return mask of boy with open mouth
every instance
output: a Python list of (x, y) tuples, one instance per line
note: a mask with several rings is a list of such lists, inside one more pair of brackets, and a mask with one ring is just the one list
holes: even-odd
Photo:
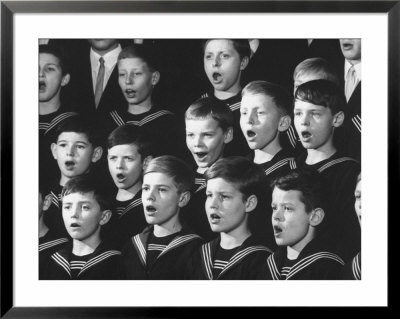
[(203, 242), (202, 238), (191, 231), (180, 219), (181, 210), (190, 201), (190, 191), (193, 187), (194, 179), (193, 171), (181, 160), (172, 156), (162, 156), (153, 159), (149, 162), (144, 171), (142, 190), (142, 199), (146, 221), (149, 225), (140, 233), (130, 239), (123, 248), (123, 256), (124, 278), (138, 280), (142, 279), (159, 280), (171, 280), (184, 279), (184, 271), (191, 255)]
[(204, 174), (209, 167), (224, 155), (224, 151), (227, 144), (231, 142), (233, 137), (233, 119), (232, 112), (227, 105), (216, 99), (207, 97), (199, 99), (190, 106), (185, 113), (186, 139), (187, 146), (192, 155), (194, 160), (197, 165), (193, 195), (186, 213), (183, 217), (190, 227), (206, 240), (210, 240), (215, 237), (207, 220), (204, 208), (206, 184)]
[(103, 233), (106, 238), (113, 241), (118, 249), (122, 249), (122, 247), (129, 238), (141, 232), (147, 224), (145, 219), (141, 197), (142, 191), (142, 173), (147, 164), (152, 158), (154, 150), (154, 144), (140, 128), (131, 124), (126, 124), (119, 127), (112, 132), (108, 138), (108, 168), (111, 176), (117, 189), (117, 193), (112, 204), (113, 215), (109, 223), (103, 228)]
[(321, 176), (315, 171), (297, 169), (274, 180), (272, 184), (273, 193), (271, 206), (273, 211), (272, 222), (276, 242), (279, 247), (268, 259), (266, 269), (266, 279), (281, 280), (325, 280), (340, 279), (340, 275), (344, 262), (334, 251), (328, 242), (324, 241), (323, 233), (326, 229), (327, 218), (324, 207), (325, 197)]
[[(268, 181), (272, 181), (277, 175), (289, 172), (296, 167), (295, 158), (293, 148), (283, 148), (281, 144), (280, 138), (284, 135), (291, 124), (290, 112), (293, 102), (291, 95), (286, 89), (278, 85), (264, 81), (252, 81), (242, 91), (242, 98), (240, 110), (241, 115), (240, 120), (240, 124), (242, 132), (246, 139), (249, 147), (253, 151), (247, 157), (261, 167), (264, 171)], [(276, 248), (275, 241), (271, 232), (271, 212), (269, 204), (272, 192), (266, 191), (266, 201), (260, 202), (259, 207), (263, 206), (265, 210), (259, 210), (251, 215), (250, 223), (254, 226), (253, 233), (265, 239), (265, 245), (271, 248)]]
[(361, 229), (357, 218), (354, 213), (353, 196), (357, 177), (361, 170), (360, 164), (335, 144), (334, 137), (337, 129), (343, 124), (346, 102), (344, 94), (336, 84), (327, 80), (314, 80), (302, 84), (296, 89), (294, 111), (294, 123), (302, 144), (307, 153), (297, 158), (297, 164), (301, 167), (305, 167), (319, 172), (322, 176), (330, 194), (329, 200), (329, 209), (333, 212), (330, 217), (334, 221), (326, 235), (335, 242), (338, 253), (343, 260), (347, 261), (360, 251), (361, 245)]
[(227, 157), (219, 160), (206, 171), (207, 188), (206, 192), (207, 198), (205, 205), (207, 215), (212, 231), (218, 234), (217, 238), (204, 244), (193, 256), (188, 264), (187, 273), (187, 279), (218, 280), (247, 280), (260, 279), (265, 272), (265, 263), (272, 250), (263, 246), (257, 238), (252, 235), (248, 222), (249, 216), (257, 206), (258, 198), (262, 197), (266, 187), (264, 174), (261, 168), (246, 158), (240, 157)]
[(72, 178), (65, 184), (62, 193), (62, 210), (63, 220), (69, 234), (72, 239), (72, 243), (65, 246), (51, 255), (44, 267), (43, 272), (43, 279), (52, 280), (113, 280), (120, 279), (121, 252), (110, 248), (107, 243), (101, 236), (100, 232), (102, 227), (107, 224), (111, 217), (110, 205), (104, 187), (89, 175), (84, 175)]
[[(240, 118), (240, 113), (241, 91), (242, 87), (241, 80), (242, 74), (246, 68), (249, 62), (251, 51), (248, 39), (210, 39), (205, 41), (203, 45), (204, 63), (204, 70), (213, 89), (205, 93), (200, 97), (213, 97), (224, 103), (230, 108), (233, 113), (235, 132), (240, 132), (239, 122)], [(236, 134), (231, 143), (226, 150), (226, 156), (235, 155), (246, 155), (248, 151), (246, 142), (241, 134)]]
[(51, 205), (44, 215), (44, 221), (49, 228), (60, 236), (67, 235), (65, 226), (62, 220), (61, 205), (61, 191), (65, 184), (72, 178), (87, 174), (91, 171), (93, 165), (98, 162), (102, 155), (103, 150), (100, 145), (100, 141), (91, 122), (79, 115), (76, 115), (65, 120), (58, 127), (55, 134), (55, 139), (51, 145), (51, 152), (59, 167), (59, 178), (53, 181), (49, 188), (52, 196)]

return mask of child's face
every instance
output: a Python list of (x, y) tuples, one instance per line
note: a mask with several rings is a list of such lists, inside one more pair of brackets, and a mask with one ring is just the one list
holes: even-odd
[(172, 225), (178, 217), (181, 196), (173, 180), (173, 178), (163, 173), (151, 172), (144, 175), (142, 189), (142, 199), (146, 220), (148, 224), (163, 226)]
[(361, 60), (361, 39), (339, 39), (342, 52), (344, 56), (347, 60), (351, 60), (356, 61)]
[(274, 140), (278, 138), (279, 126), (281, 116), (275, 103), (271, 97), (261, 94), (248, 94), (242, 97), (240, 112), (241, 113), (240, 120), (240, 126), (249, 146), (252, 150), (265, 148), (268, 145)]
[(99, 235), (101, 225), (106, 223), (103, 221), (104, 215), (104, 211), (102, 211), (99, 204), (95, 198), (93, 192), (88, 193), (72, 193), (63, 197), (62, 202), (62, 213), (64, 222), (69, 235), (74, 239), (82, 241), (89, 240), (95, 236)]
[(303, 247), (307, 244), (308, 233), (311, 226), (309, 223), (310, 215), (306, 211), (304, 203), (300, 200), (301, 196), (301, 192), (296, 190), (285, 191), (275, 187), (272, 194), (272, 224), (274, 232), (275, 240), (278, 246), (289, 246), (298, 251), (301, 251)]
[(89, 170), (91, 162), (97, 161), (94, 148), (87, 138), (86, 134), (73, 132), (62, 132), (59, 136), (56, 144), (52, 143), (52, 149), (53, 155), (56, 160), (61, 171), (62, 176), (70, 178), (84, 174)]
[(108, 165), (110, 173), (116, 186), (120, 189), (128, 190), (136, 185), (141, 182), (142, 170), (143, 163), (142, 158), (138, 151), (138, 147), (133, 144), (124, 144), (122, 145), (117, 145), (113, 147), (108, 150)]
[(296, 100), (294, 110), (294, 121), (295, 127), (304, 148), (309, 149), (320, 149), (332, 141), (335, 118), (328, 107), (321, 106), (298, 100)]
[(153, 86), (157, 84), (158, 81), (157, 72), (152, 72), (150, 71), (146, 62), (139, 58), (126, 58), (118, 61), (119, 84), (124, 95), (129, 105), (141, 105), (148, 106), (151, 102), (151, 97)]
[(188, 148), (191, 152), (198, 167), (205, 168), (210, 166), (222, 156), (225, 143), (229, 143), (229, 139), (227, 135), (222, 129), (217, 121), (212, 118), (204, 118), (206, 119), (185, 120), (186, 130), (186, 143)]
[(243, 200), (243, 194), (232, 184), (221, 178), (214, 178), (207, 181), (206, 197), (205, 207), (208, 219), (213, 232), (219, 232), (230, 233), (240, 228), (247, 226), (247, 213), (246, 201)]
[(63, 76), (61, 66), (58, 58), (52, 54), (46, 53), (40, 53), (39, 56), (39, 102), (47, 102), (51, 100), (55, 97), (59, 95), (61, 87), (66, 85), (69, 79), (69, 75)]
[(355, 197), (355, 210), (358, 218), (361, 224), (361, 179), (357, 184), (354, 195)]
[(240, 76), (241, 72), (245, 67), (243, 64), (239, 54), (235, 49), (232, 41), (221, 39), (208, 41), (204, 51), (204, 65), (205, 73), (216, 91), (240, 91)]

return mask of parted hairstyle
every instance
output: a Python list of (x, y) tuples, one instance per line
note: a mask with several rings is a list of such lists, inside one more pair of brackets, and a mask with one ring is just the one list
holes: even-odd
[(153, 140), (143, 129), (132, 124), (125, 124), (120, 126), (111, 132), (108, 138), (108, 149), (118, 145), (134, 145), (138, 148), (138, 153), (141, 155), (142, 161), (148, 156), (153, 155), (153, 147), (154, 145)]
[(292, 96), (288, 90), (280, 85), (260, 80), (256, 80), (258, 81), (253, 81), (247, 84), (243, 89), (241, 95), (243, 97), (247, 95), (254, 95), (259, 94), (271, 97), (276, 105), (282, 116), (283, 115), (287, 115), (291, 113), (293, 109), (293, 100)]
[(183, 160), (174, 156), (168, 155), (163, 155), (150, 160), (144, 171), (143, 175), (150, 173), (161, 173), (166, 175), (172, 178), (174, 183), (177, 188), (179, 193), (183, 193), (191, 190), (194, 186), (195, 173), (193, 171)]
[[(251, 50), (250, 45), (248, 39), (225, 39), (232, 42), (234, 48), (238, 53), (240, 57), (240, 59), (242, 59), (246, 56), (250, 58), (251, 52)], [(224, 39), (208, 39), (203, 41), (203, 55), (205, 52), (205, 50), (208, 43), (213, 40), (226, 40)]]
[(88, 174), (84, 174), (76, 177), (71, 178), (65, 185), (62, 190), (61, 195), (62, 199), (66, 196), (73, 193), (86, 194), (93, 193), (93, 197), (98, 203), (102, 211), (110, 209), (110, 197), (105, 186), (94, 178), (93, 175)]
[(222, 178), (227, 182), (232, 184), (243, 194), (243, 201), (247, 200), (248, 196), (254, 195), (259, 199), (266, 195), (266, 187), (267, 189), (265, 174), (261, 167), (245, 157), (235, 156), (223, 158), (218, 160), (206, 171), (205, 175), (206, 181), (217, 178)]
[(65, 132), (72, 132), (76, 133), (85, 134), (89, 141), (94, 147), (101, 146), (101, 137), (98, 130), (94, 125), (93, 121), (89, 121), (86, 117), (77, 114), (72, 116), (68, 118), (59, 125), (56, 130), (55, 139), (55, 143), (57, 142), (59, 135)]
[(185, 113), (185, 120), (193, 120), (206, 119), (211, 118), (218, 122), (219, 125), (224, 132), (228, 131), (229, 127), (233, 127), (234, 121), (232, 112), (228, 106), (224, 102), (217, 99), (213, 97), (205, 97), (197, 100), (189, 106)]
[(66, 54), (58, 46), (49, 44), (41, 44), (43, 45), (39, 45), (39, 54), (44, 53), (50, 54), (54, 56), (58, 59), (60, 67), (61, 67), (62, 73), (63, 76), (67, 74), (69, 74), (70, 71), (69, 60)]
[(159, 70), (160, 68), (158, 56), (153, 46), (145, 44), (134, 44), (126, 47), (119, 53), (118, 57), (118, 61), (123, 59), (130, 58), (138, 58), (144, 61), (147, 65), (150, 71), (153, 72)]
[(306, 75), (313, 74), (317, 74), (323, 79), (328, 80), (335, 83), (336, 85), (340, 85), (339, 78), (337, 72), (333, 66), (326, 60), (319, 57), (315, 57), (304, 60), (297, 65), (294, 71), (293, 76), (294, 81), (299, 77)]
[(323, 185), (320, 174), (318, 172), (308, 169), (302, 168), (298, 168), (293, 170), (286, 174), (280, 176), (275, 179), (271, 182), (271, 189), (277, 188), (284, 191), (299, 191), (301, 194), (300, 201), (304, 203), (305, 207), (307, 213), (310, 213), (313, 209), (320, 208), (324, 208), (325, 197), (325, 193)]
[(313, 80), (302, 84), (298, 87), (295, 93), (295, 100), (299, 100), (305, 102), (326, 107), (330, 109), (333, 115), (339, 112), (344, 110), (346, 103), (346, 99), (344, 94), (340, 87), (334, 83), (330, 81), (326, 80)]

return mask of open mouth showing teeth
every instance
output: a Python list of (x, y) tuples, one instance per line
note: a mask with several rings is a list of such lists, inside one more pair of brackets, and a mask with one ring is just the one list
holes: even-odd
[(246, 131), (248, 132), (246, 133), (249, 138), (250, 136), (250, 138), (255, 136), (257, 134), (253, 131), (249, 130), (250, 131)]
[(45, 82), (41, 81), (39, 83), (39, 88), (40, 90), (44, 90), (46, 86)]
[(213, 220), (219, 220), (222, 218), (220, 216), (214, 213), (210, 215), (210, 218)]
[(136, 91), (132, 90), (126, 90), (125, 92), (128, 97), (134, 97), (136, 95)]

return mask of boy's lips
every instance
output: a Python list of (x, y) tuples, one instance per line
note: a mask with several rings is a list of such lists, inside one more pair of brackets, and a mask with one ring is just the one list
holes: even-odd
[(146, 207), (145, 205), (145, 211), (148, 216), (153, 216), (155, 215), (157, 211), (156, 207), (155, 207), (151, 205), (147, 205)]
[(308, 131), (305, 131), (301, 132), (301, 135), (302, 141), (306, 142), (310, 141), (310, 140), (312, 136), (312, 134)]
[(71, 223), (70, 226), (70, 228), (77, 228), (81, 226), (77, 223)]
[(222, 82), (223, 79), (221, 74), (217, 72), (213, 72), (212, 74), (212, 78), (214, 83), (218, 83)]
[(344, 50), (351, 50), (353, 48), (353, 44), (352, 43), (348, 43), (344, 42), (343, 44), (342, 42), (342, 46)]
[(121, 183), (125, 181), (126, 180), (126, 176), (122, 174), (117, 174), (116, 177), (118, 182)]
[(209, 153), (203, 152), (198, 152), (194, 153), (198, 161), (204, 161), (206, 158), (208, 154)]
[(44, 90), (45, 92), (46, 87), (46, 83), (43, 81), (39, 81), (39, 91), (43, 92)]
[(209, 216), (210, 223), (214, 224), (218, 224), (220, 222), (221, 218), (221, 216), (219, 216), (219, 215), (215, 213), (211, 213)]
[(274, 232), (274, 236), (279, 236), (282, 232), (282, 228), (277, 225), (275, 225), (273, 226)]
[(126, 94), (128, 98), (134, 98), (136, 95), (136, 91), (130, 89), (126, 89), (128, 90), (125, 90), (125, 94)]
[(250, 130), (247, 130), (246, 133), (246, 138), (249, 140), (253, 140), (256, 136), (257, 135), (254, 131)]
[(66, 161), (65, 164), (65, 166), (67, 170), (73, 170), (75, 166), (75, 162), (71, 161)]

